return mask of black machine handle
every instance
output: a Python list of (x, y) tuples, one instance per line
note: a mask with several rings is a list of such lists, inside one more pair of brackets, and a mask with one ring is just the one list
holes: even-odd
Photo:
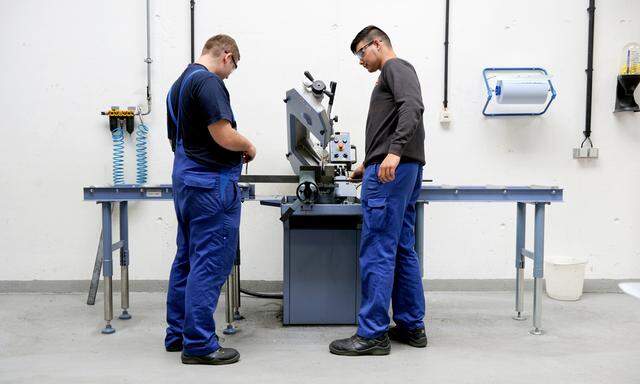
[(304, 73), (305, 77), (307, 77), (311, 82), (315, 81), (313, 77), (310, 73), (309, 71), (305, 71)]
[(329, 95), (329, 105), (333, 105), (337, 83), (333, 81), (331, 81), (330, 84), (330, 90), (329, 92), (325, 91), (325, 93), (328, 97)]

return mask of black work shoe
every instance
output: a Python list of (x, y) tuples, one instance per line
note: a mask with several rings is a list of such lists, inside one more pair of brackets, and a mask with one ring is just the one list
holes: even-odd
[(335, 340), (330, 344), (329, 349), (332, 354), (347, 356), (381, 355), (389, 355), (391, 346), (389, 338), (386, 333), (384, 335), (374, 339), (369, 339), (361, 337), (356, 334), (349, 338)]
[(194, 356), (186, 354), (183, 350), (181, 358), (183, 364), (194, 364), (217, 365), (231, 364), (239, 361), (240, 355), (238, 351), (232, 348), (224, 348), (222, 347), (217, 350), (207, 355), (201, 356)]
[(180, 342), (176, 342), (165, 347), (165, 348), (167, 352), (179, 352), (183, 350), (183, 345), (181, 340)]
[(410, 331), (398, 326), (394, 326), (389, 329), (389, 338), (392, 340), (407, 344), (414, 347), (421, 348), (426, 347), (428, 342), (424, 326)]

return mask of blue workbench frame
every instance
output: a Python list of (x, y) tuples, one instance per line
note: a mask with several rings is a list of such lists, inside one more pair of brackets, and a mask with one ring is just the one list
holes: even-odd
[[(463, 186), (423, 185), (417, 204), (416, 231), (416, 245), (421, 257), (424, 247), (424, 204), (439, 202), (499, 202), (516, 203), (516, 244), (515, 257), (516, 279), (515, 320), (525, 320), (523, 308), (524, 284), (524, 271), (526, 258), (532, 259), (534, 264), (533, 273), (534, 282), (533, 303), (533, 327), (529, 333), (537, 335), (542, 334), (541, 319), (542, 281), (544, 274), (544, 247), (545, 207), (551, 203), (563, 201), (563, 189), (557, 187), (535, 186)], [(110, 323), (113, 317), (112, 299), (113, 251), (120, 250), (120, 261), (122, 277), (121, 304), (123, 312), (119, 319), (131, 318), (128, 312), (129, 300), (128, 277), (129, 256), (128, 221), (128, 201), (173, 200), (173, 188), (165, 184), (156, 186), (140, 186), (134, 185), (99, 187), (84, 187), (84, 201), (94, 201), (102, 206), (102, 233), (96, 259), (89, 296), (87, 303), (94, 304), (101, 268), (104, 276), (105, 314), (106, 325), (102, 332), (106, 334), (115, 332)], [(293, 215), (308, 215), (350, 212), (354, 210), (361, 210), (358, 204), (341, 205), (335, 204), (319, 204), (296, 211)], [(281, 209), (285, 209), (286, 197), (256, 198), (254, 185), (241, 184), (243, 201), (260, 200), (270, 205), (282, 203)], [(526, 229), (526, 204), (534, 206), (534, 248), (531, 252), (525, 248)], [(120, 206), (120, 241), (112, 243), (112, 206), (117, 202)], [(103, 252), (104, 249), (111, 249), (111, 252)]]

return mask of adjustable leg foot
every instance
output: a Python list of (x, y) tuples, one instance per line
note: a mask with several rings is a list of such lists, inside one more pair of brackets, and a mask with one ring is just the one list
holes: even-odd
[(524, 314), (524, 313), (520, 311), (516, 311), (514, 315), (513, 317), (512, 315), (512, 319), (518, 321), (522, 321), (527, 319), (526, 315), (525, 317)]
[(132, 318), (132, 317), (128, 312), (126, 309), (123, 309), (122, 313), (118, 318), (121, 320), (128, 320)]
[(543, 335), (544, 333), (544, 331), (542, 329), (535, 327), (528, 332), (532, 335)]
[(237, 333), (237, 329), (231, 324), (228, 324), (226, 328), (223, 330), (223, 334), (228, 335), (232, 335)]
[(104, 334), (111, 334), (115, 333), (115, 329), (111, 327), (110, 321), (107, 321), (105, 326), (102, 330), (101, 333)]

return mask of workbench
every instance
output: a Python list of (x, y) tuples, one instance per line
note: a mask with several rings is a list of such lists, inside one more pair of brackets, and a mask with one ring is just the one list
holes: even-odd
[[(423, 185), (417, 205), (416, 229), (416, 248), (421, 258), (424, 247), (424, 205), (430, 203), (480, 202), (495, 203), (516, 203), (515, 288), (515, 320), (526, 320), (523, 309), (525, 260), (529, 257), (533, 262), (534, 289), (533, 294), (533, 326), (530, 333), (536, 335), (542, 334), (541, 317), (542, 281), (544, 274), (544, 252), (545, 206), (554, 203), (563, 201), (563, 190), (557, 187), (537, 186), (463, 186)], [(95, 303), (101, 268), (104, 279), (104, 316), (106, 324), (102, 331), (105, 335), (116, 331), (111, 324), (113, 317), (112, 279), (113, 273), (113, 252), (120, 249), (121, 283), (121, 302), (122, 314), (118, 317), (123, 320), (131, 318), (129, 312), (129, 284), (128, 269), (130, 262), (128, 226), (128, 202), (135, 201), (173, 200), (172, 185), (143, 186), (135, 185), (100, 187), (90, 186), (83, 189), (84, 201), (93, 201), (101, 206), (102, 218), (102, 229), (87, 303), (91, 305)], [(256, 197), (253, 182), (260, 182), (260, 176), (242, 176), (241, 185), (243, 202), (258, 200), (273, 204), (284, 197)], [(526, 205), (534, 206), (534, 246), (532, 251), (525, 248), (526, 226)], [(114, 243), (112, 231), (112, 211), (115, 204), (119, 205), (120, 240)], [(306, 214), (314, 209), (330, 209), (319, 204), (313, 207), (302, 208), (301, 214)], [(231, 292), (227, 289), (227, 298), (239, 300), (239, 292)], [(284, 177), (280, 181), (285, 183), (298, 181), (296, 176)], [(360, 204), (352, 204), (351, 210), (361, 210)], [(239, 275), (233, 289), (239, 291)]]

